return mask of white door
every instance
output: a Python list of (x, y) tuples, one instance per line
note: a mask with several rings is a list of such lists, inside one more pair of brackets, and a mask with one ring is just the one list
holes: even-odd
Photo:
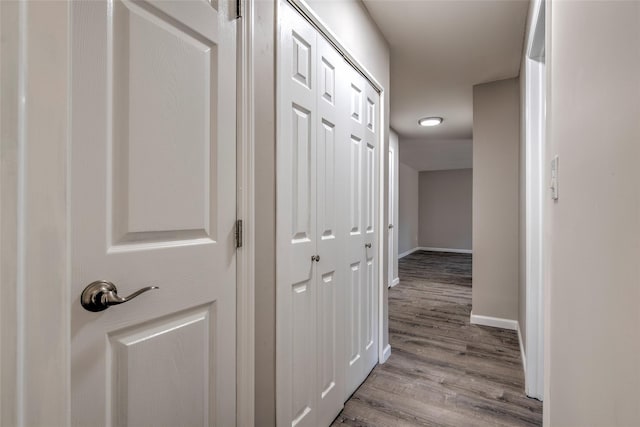
[(277, 187), (277, 277), (276, 354), (277, 424), (281, 426), (328, 426), (339, 413), (346, 399), (364, 379), (377, 362), (377, 229), (377, 94), (359, 73), (354, 70), (316, 29), (287, 3), (281, 2), (279, 18)]
[[(72, 306), (71, 321), (71, 409), (73, 426), (174, 426), (235, 425), (235, 267), (234, 230), (236, 205), (235, 164), (236, 88), (235, 25), (228, 2), (184, 1), (135, 2), (113, 0), (72, 3), (72, 132), (70, 165)], [(97, 280), (113, 281), (121, 298), (150, 285), (160, 287), (98, 313), (85, 310), (79, 302), (84, 287)]]
[(316, 43), (316, 34), (313, 28), (287, 5), (281, 8), (281, 37), (280, 64), (281, 70), (278, 83), (280, 88), (278, 123), (277, 184), (278, 195), (277, 212), (278, 255), (277, 276), (277, 376), (278, 424), (316, 427), (317, 408), (315, 392), (318, 388), (316, 348), (316, 305), (317, 293), (315, 272), (318, 268), (315, 258), (317, 252), (316, 241), (316, 152), (317, 128), (315, 99), (317, 62)]
[(341, 183), (337, 177), (339, 156), (337, 135), (339, 114), (336, 80), (343, 61), (336, 51), (297, 12), (284, 4), (281, 10), (281, 50), (279, 79), (280, 95), (278, 154), (278, 210), (277, 373), (278, 424), (283, 425), (317, 426), (330, 424), (343, 407), (343, 384), (340, 360), (342, 337), (339, 328), (341, 314), (341, 274), (337, 267), (340, 260), (340, 249), (337, 228), (341, 205), (337, 199)]
[(316, 36), (318, 56), (317, 67), (318, 84), (316, 89), (317, 121), (316, 160), (317, 192), (317, 253), (320, 257), (316, 268), (317, 306), (317, 365), (318, 384), (315, 392), (318, 400), (318, 415), (316, 426), (330, 425), (343, 407), (344, 383), (344, 367), (341, 363), (343, 356), (344, 331), (342, 327), (345, 307), (342, 294), (344, 285), (344, 271), (340, 267), (343, 261), (341, 254), (344, 237), (339, 234), (339, 220), (346, 215), (342, 194), (343, 183), (340, 178), (340, 168), (342, 164), (339, 160), (341, 153), (339, 131), (341, 117), (341, 109), (346, 99), (346, 95), (337, 91), (336, 81), (344, 71), (346, 64), (335, 49), (321, 35)]
[(378, 133), (379, 95), (367, 81), (365, 88), (363, 103), (363, 120), (365, 125), (363, 151), (363, 191), (364, 238), (365, 242), (364, 261), (366, 272), (364, 279), (362, 304), (364, 308), (362, 324), (363, 330), (362, 354), (364, 359), (364, 371), (362, 375), (363, 382), (378, 362), (378, 313), (379, 287), (378, 244), (379, 204), (379, 138)]
[(378, 100), (379, 96), (366, 80), (354, 69), (348, 68), (345, 78), (349, 100), (346, 123), (347, 130), (346, 141), (349, 145), (348, 159), (349, 163), (348, 174), (348, 229), (345, 259), (348, 263), (348, 274), (345, 294), (346, 312), (345, 328), (347, 357), (346, 362), (346, 381), (345, 398), (349, 397), (364, 380), (377, 362), (377, 309), (378, 305), (377, 270), (377, 215), (378, 197), (377, 172), (378, 139), (377, 134)]

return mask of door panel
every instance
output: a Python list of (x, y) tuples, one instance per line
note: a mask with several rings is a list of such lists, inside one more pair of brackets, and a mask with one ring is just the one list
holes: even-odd
[(347, 300), (349, 309), (348, 314), (349, 319), (347, 335), (348, 347), (350, 350), (348, 362), (349, 368), (355, 371), (359, 365), (359, 361), (361, 356), (361, 331), (362, 315), (361, 317), (362, 306), (361, 302), (362, 298), (362, 284), (361, 263), (357, 262), (350, 265), (350, 277), (349, 286), (347, 294)]
[(314, 426), (312, 419), (315, 414), (314, 388), (314, 381), (307, 381), (315, 367), (314, 335), (315, 317), (315, 311), (313, 307), (313, 297), (312, 293), (314, 286), (311, 280), (296, 284), (291, 287), (292, 291), (291, 304), (292, 309), (291, 328), (292, 336), (291, 349), (292, 353), (291, 358), (292, 394), (292, 420), (291, 425)]
[[(131, 328), (109, 334), (112, 363), (112, 372), (109, 387), (114, 400), (113, 419), (115, 425), (131, 426), (152, 425), (207, 425), (211, 393), (208, 377), (210, 354), (216, 341), (213, 306), (208, 306), (176, 315), (169, 318), (153, 321), (148, 325)], [(148, 388), (151, 384), (154, 388), (152, 393)]]
[(331, 132), (317, 122), (316, 93), (320, 87), (317, 70), (316, 34), (310, 24), (288, 7), (283, 7), (281, 16), (279, 62), (281, 68), (278, 75), (279, 99), (277, 165), (277, 238), (278, 242), (276, 340), (277, 400), (286, 403), (277, 405), (278, 425), (315, 427), (317, 414), (316, 394), (317, 390), (317, 309), (318, 287), (316, 273), (317, 265), (311, 258), (317, 254), (317, 170), (316, 163), (318, 134), (321, 141), (331, 137)]
[[(215, 104), (217, 83), (211, 69), (216, 66), (215, 43), (188, 27), (181, 25), (149, 5), (118, 2), (114, 2), (111, 55), (113, 78), (112, 89), (108, 95), (112, 104), (111, 148), (112, 156), (110, 172), (112, 176), (112, 243), (116, 246), (164, 241), (187, 240), (195, 238), (216, 238), (213, 234), (216, 221), (216, 162), (209, 154), (217, 151)], [(176, 163), (176, 158), (191, 169), (189, 174)], [(166, 90), (157, 90), (169, 83), (171, 87)]]
[(376, 127), (378, 122), (377, 97), (361, 75), (352, 68), (329, 42), (286, 2), (281, 2), (279, 12), (277, 191), (277, 313), (276, 318), (277, 426), (328, 426), (339, 413), (347, 397), (360, 385), (377, 361), (370, 357), (377, 355), (377, 248), (366, 248), (364, 243), (375, 244), (377, 237), (377, 154)]
[[(362, 139), (356, 135), (351, 134), (350, 139), (349, 156), (350, 162), (349, 169), (350, 173), (349, 186), (349, 199), (351, 226), (349, 231), (352, 236), (361, 236), (362, 223), (361, 210), (362, 205), (361, 200), (361, 183), (362, 179), (361, 166), (362, 159), (361, 155)], [(356, 238), (350, 240), (357, 240)]]
[(364, 128), (365, 124), (362, 115), (363, 94), (365, 89), (365, 79), (352, 68), (346, 67), (344, 77), (345, 83), (344, 87), (349, 95), (349, 105), (344, 119), (347, 135), (345, 140), (349, 147), (348, 152), (349, 164), (347, 168), (349, 188), (348, 199), (350, 224), (346, 235), (347, 241), (345, 258), (348, 263), (348, 271), (350, 278), (349, 288), (345, 294), (346, 310), (349, 320), (347, 326), (346, 346), (349, 350), (348, 356), (344, 362), (346, 366), (345, 400), (354, 392), (361, 383), (364, 370), (363, 359), (363, 342), (366, 336), (364, 328), (366, 324), (364, 320), (366, 311), (366, 269), (364, 256), (365, 248), (365, 231), (367, 223), (366, 199), (368, 195), (366, 185), (367, 160), (365, 152)]
[(312, 185), (313, 181), (311, 161), (312, 157), (312, 139), (311, 134), (312, 124), (311, 112), (296, 104), (292, 106), (292, 127), (291, 131), (292, 137), (292, 172), (291, 181), (293, 188), (292, 210), (293, 226), (292, 243), (307, 243), (316, 238), (312, 234), (312, 225), (311, 221), (312, 213), (311, 205), (312, 201)]
[(349, 153), (349, 214), (350, 222), (346, 258), (350, 262), (351, 274), (350, 286), (345, 295), (348, 316), (346, 346), (350, 350), (346, 361), (346, 379), (345, 400), (353, 393), (366, 377), (377, 362), (377, 329), (378, 308), (377, 269), (378, 151), (377, 129), (376, 124), (378, 120), (378, 95), (368, 82), (353, 69), (349, 69), (346, 75), (351, 100), (347, 114)]
[[(235, 251), (233, 240), (236, 207), (235, 158), (236, 65), (235, 23), (226, 1), (215, 5), (197, 0), (150, 2), (113, 1), (72, 2), (72, 125), (70, 166), (72, 303), (71, 324), (71, 411), (73, 425), (231, 425), (235, 424)], [(79, 296), (86, 285), (98, 279), (113, 281), (122, 297), (150, 284), (160, 287), (131, 301), (95, 314), (80, 307)]]
[(316, 39), (317, 49), (317, 62), (319, 82), (316, 94), (317, 122), (318, 135), (316, 156), (317, 192), (317, 212), (318, 234), (316, 240), (317, 254), (321, 257), (316, 269), (317, 297), (317, 379), (315, 394), (318, 404), (317, 425), (329, 425), (339, 413), (343, 406), (343, 372), (339, 369), (342, 352), (343, 335), (339, 333), (339, 326), (342, 322), (344, 308), (341, 292), (344, 286), (344, 272), (339, 270), (341, 247), (344, 237), (339, 235), (337, 227), (337, 218), (345, 215), (345, 210), (339, 201), (340, 181), (337, 177), (338, 170), (337, 129), (341, 117), (338, 106), (343, 100), (344, 94), (336, 92), (335, 87), (336, 73), (342, 71), (344, 62), (335, 49), (322, 37), (318, 35)]
[(364, 202), (365, 222), (365, 230), (366, 234), (370, 234), (374, 233), (375, 224), (374, 220), (375, 212), (375, 196), (374, 191), (376, 187), (375, 176), (375, 169), (376, 165), (375, 160), (375, 146), (368, 142), (367, 141), (365, 155), (365, 173), (364, 178), (365, 198)]
[(367, 309), (363, 320), (364, 336), (366, 337), (363, 350), (363, 370), (362, 379), (363, 381), (378, 361), (377, 343), (378, 339), (378, 302), (379, 298), (378, 283), (378, 259), (379, 189), (379, 140), (378, 131), (375, 125), (378, 121), (379, 107), (379, 95), (367, 81), (365, 88), (365, 92), (367, 108), (367, 119), (364, 128), (366, 169), (364, 177), (366, 181), (362, 186), (367, 190), (363, 209), (366, 220), (365, 239), (366, 247), (364, 253), (364, 262), (366, 266), (365, 292), (366, 296), (364, 304)]

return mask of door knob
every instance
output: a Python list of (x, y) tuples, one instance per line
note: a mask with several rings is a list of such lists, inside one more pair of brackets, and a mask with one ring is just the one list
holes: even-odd
[(372, 246), (372, 244), (370, 243), (366, 243), (365, 246), (365, 248), (371, 248)]
[(143, 288), (126, 297), (120, 297), (117, 293), (117, 287), (111, 282), (103, 280), (99, 280), (91, 283), (82, 292), (80, 300), (82, 307), (91, 312), (97, 312), (105, 310), (111, 306), (124, 303), (147, 291), (155, 289), (160, 289), (156, 286), (151, 286)]
[(394, 225), (393, 224), (389, 224), (388, 227), (389, 229), (393, 229), (394, 227)]

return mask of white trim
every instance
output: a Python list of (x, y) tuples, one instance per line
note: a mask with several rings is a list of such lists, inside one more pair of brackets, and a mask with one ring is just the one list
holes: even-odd
[(421, 249), (419, 248), (421, 247), (418, 247), (411, 249), (407, 251), (400, 253), (398, 256), (399, 259), (403, 258)]
[(428, 251), (435, 252), (458, 253), (463, 254), (472, 254), (472, 250), (470, 249), (463, 249), (447, 248), (425, 247), (419, 247), (418, 250)]
[(394, 278), (390, 285), (389, 286), (389, 287), (393, 287), (399, 284), (400, 280), (398, 276), (397, 278)]
[(545, 135), (545, 107), (546, 89), (544, 56), (545, 58), (545, 0), (536, 0), (532, 7), (525, 59), (526, 74), (525, 89), (525, 236), (526, 254), (525, 258), (526, 302), (525, 316), (526, 320), (526, 347), (528, 351), (527, 363), (525, 367), (525, 391), (528, 396), (542, 399), (544, 384), (544, 310), (543, 297), (544, 265), (544, 211), (546, 186), (545, 181), (545, 157), (544, 153)]
[(398, 257), (399, 259), (407, 256), (417, 251), (425, 251), (438, 252), (455, 253), (468, 254), (472, 254), (473, 251), (470, 249), (463, 249), (443, 248), (427, 247), (423, 247), (419, 246), (399, 254)]
[(236, 260), (237, 275), (236, 350), (236, 426), (254, 426), (255, 402), (255, 242), (254, 238), (255, 222), (255, 177), (254, 154), (255, 150), (254, 87), (255, 77), (253, 65), (253, 47), (254, 23), (253, 18), (254, 0), (242, 0), (243, 17), (238, 21), (238, 117), (237, 162), (237, 217), (243, 221), (243, 238), (242, 247), (237, 249)]
[(523, 370), (526, 374), (526, 365), (527, 367), (526, 360), (526, 356), (525, 352), (524, 345), (521, 333), (520, 323), (518, 321), (517, 326), (517, 330), (519, 345), (522, 362)]
[(385, 142), (384, 136), (385, 116), (384, 110), (385, 100), (385, 92), (382, 86), (378, 85), (379, 95), (380, 96), (379, 103), (380, 106), (378, 135), (379, 143), (378, 155), (379, 157), (378, 173), (379, 189), (378, 187), (379, 211), (378, 230), (381, 231), (377, 233), (378, 241), (378, 286), (379, 290), (378, 301), (378, 361), (382, 364), (385, 356), (384, 339), (385, 309), (385, 293), (388, 289), (388, 275), (384, 274), (385, 265), (388, 269), (388, 260), (385, 264), (385, 254), (388, 254), (388, 249), (384, 244), (385, 238), (389, 233), (385, 233), (388, 222), (386, 218), (385, 193), (385, 169), (387, 164), (386, 155), (388, 152), (388, 146)]
[[(70, 330), (68, 202), (68, 188), (70, 48), (69, 38), (70, 8), (68, 2), (0, 2), (3, 42), (0, 50), (2, 99), (1, 103), (2, 144), (0, 148), (1, 218), (0, 298), (1, 350), (0, 358), (2, 378), (0, 398), (0, 425), (70, 425), (70, 361), (69, 352)], [(52, 258), (42, 257), (42, 247), (57, 255)]]
[(391, 354), (391, 348), (390, 344), (387, 344), (384, 349), (380, 361), (381, 364), (385, 363), (389, 358)]
[(470, 319), (470, 324), (480, 325), (499, 328), (511, 330), (518, 330), (518, 323), (516, 320), (486, 316), (480, 315), (476, 315), (471, 312)]

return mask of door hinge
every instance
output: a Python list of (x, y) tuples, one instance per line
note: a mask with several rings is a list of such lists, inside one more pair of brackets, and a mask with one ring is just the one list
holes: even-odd
[(236, 221), (235, 232), (235, 240), (236, 248), (240, 248), (242, 247), (243, 239), (243, 222), (242, 220), (238, 220)]
[(236, 0), (236, 19), (242, 18), (242, 0)]

